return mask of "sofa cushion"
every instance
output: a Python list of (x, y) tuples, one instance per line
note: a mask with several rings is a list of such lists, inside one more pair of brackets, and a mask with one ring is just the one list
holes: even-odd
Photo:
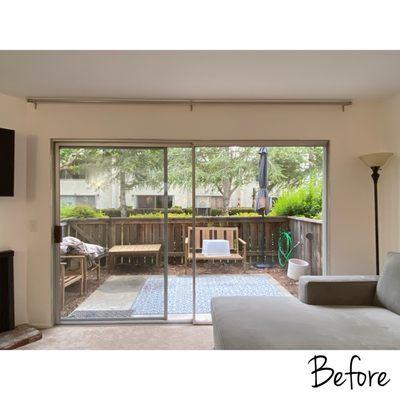
[(358, 276), (301, 276), (299, 282), (299, 293), (298, 297), (303, 303), (317, 305), (336, 305), (369, 306), (374, 305), (374, 300), (378, 276)]
[(211, 306), (214, 334), (215, 349), (390, 349), (400, 349), (400, 316), (386, 309), (372, 306), (318, 306), (304, 304), (295, 298), (287, 297), (221, 297), (212, 299)]
[(378, 306), (384, 307), (400, 315), (400, 253), (393, 252), (389, 252), (385, 260), (383, 272), (379, 279), (376, 290), (375, 300), (374, 304)]

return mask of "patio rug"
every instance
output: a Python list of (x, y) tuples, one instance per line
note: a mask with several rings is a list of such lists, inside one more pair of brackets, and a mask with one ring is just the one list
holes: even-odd
[[(196, 312), (203, 314), (210, 313), (210, 301), (212, 297), (227, 296), (285, 296), (286, 294), (276, 285), (272, 283), (266, 276), (260, 275), (203, 275), (196, 278)], [(147, 278), (132, 306), (132, 316), (141, 315), (158, 315), (163, 314), (163, 303), (164, 293), (163, 288), (164, 284), (163, 277), (157, 276)], [(192, 277), (170, 276), (168, 282), (168, 312), (171, 314), (192, 314)]]

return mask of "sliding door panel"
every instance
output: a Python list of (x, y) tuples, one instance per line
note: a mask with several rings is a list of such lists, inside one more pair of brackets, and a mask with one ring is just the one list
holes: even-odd
[(303, 265), (308, 265), (308, 273), (322, 274), (322, 233), (323, 161), (324, 149), (320, 147), (281, 146), (277, 147), (231, 146), (201, 146), (195, 148), (195, 186), (194, 190), (195, 232), (191, 231), (192, 239), (191, 244), (195, 257), (195, 323), (211, 323), (211, 303), (213, 298), (236, 296), (259, 296), (276, 297), (297, 295), (297, 281), (288, 272), (288, 260), (297, 257)]
[(59, 217), (62, 235), (56, 266), (59, 278), (58, 287), (61, 320), (77, 321), (96, 320), (165, 319), (167, 315), (167, 295), (168, 241), (167, 212), (169, 204), (168, 186), (166, 182), (167, 148), (105, 147), (60, 147), (58, 149), (59, 168), (58, 195)]

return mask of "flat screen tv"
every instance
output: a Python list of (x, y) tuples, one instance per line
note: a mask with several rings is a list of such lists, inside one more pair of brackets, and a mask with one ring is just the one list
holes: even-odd
[(0, 197), (9, 196), (14, 196), (14, 171), (15, 137), (15, 132), (12, 130), (0, 128)]

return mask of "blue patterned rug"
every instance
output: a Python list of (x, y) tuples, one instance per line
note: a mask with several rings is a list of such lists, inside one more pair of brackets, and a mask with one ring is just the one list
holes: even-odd
[[(196, 312), (203, 314), (210, 313), (210, 301), (212, 297), (227, 296), (283, 296), (285, 295), (276, 285), (272, 284), (266, 276), (258, 275), (201, 275), (196, 278)], [(164, 284), (163, 277), (155, 276), (147, 279), (132, 306), (132, 316), (141, 315), (158, 315), (163, 314)], [(192, 277), (170, 276), (168, 280), (168, 312), (171, 314), (192, 314), (193, 310), (192, 303)]]

